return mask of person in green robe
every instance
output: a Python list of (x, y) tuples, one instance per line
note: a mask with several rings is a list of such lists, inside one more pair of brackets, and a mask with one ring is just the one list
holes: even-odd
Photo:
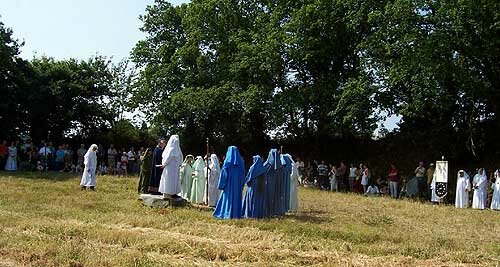
[(148, 188), (150, 183), (150, 179), (152, 162), (152, 150), (149, 148), (147, 148), (143, 155), (142, 155), (140, 159), (141, 163), (139, 179), (138, 192), (147, 194), (148, 192)]
[(192, 183), (193, 179), (192, 174), (194, 170), (193, 168), (194, 156), (192, 155), (187, 155), (180, 169), (181, 189), (182, 190), (181, 194), (184, 199), (189, 200), (191, 196), (191, 191)]
[(193, 178), (191, 190), (190, 202), (199, 204), (203, 203), (204, 196), (205, 194), (206, 180), (205, 167), (205, 163), (204, 159), (200, 156), (198, 156), (194, 164), (193, 165), (193, 175), (192, 173)]

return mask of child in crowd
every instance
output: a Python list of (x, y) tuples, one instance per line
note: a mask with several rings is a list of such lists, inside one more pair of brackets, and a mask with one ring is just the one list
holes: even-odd
[(128, 176), (127, 171), (128, 157), (126, 152), (123, 152), (123, 153), (121, 157), (120, 163), (121, 171), (124, 176)]

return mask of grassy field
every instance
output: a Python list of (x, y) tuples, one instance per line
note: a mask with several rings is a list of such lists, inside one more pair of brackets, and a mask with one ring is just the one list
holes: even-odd
[(500, 264), (500, 213), (491, 211), (459, 210), (449, 206), (437, 206), (406, 201), (397, 201), (386, 198), (370, 198), (354, 195), (332, 193), (300, 188), (300, 207), (298, 214), (270, 220), (242, 220), (226, 221), (214, 220), (209, 210), (194, 208), (153, 209), (143, 206), (137, 199), (136, 189), (137, 178), (98, 177), (98, 192), (86, 192), (78, 190), (79, 177), (56, 173), (28, 173), (12, 174), (1, 172), (0, 177), (0, 266), (220, 266), (224, 265), (255, 266), (444, 266), (495, 266)]

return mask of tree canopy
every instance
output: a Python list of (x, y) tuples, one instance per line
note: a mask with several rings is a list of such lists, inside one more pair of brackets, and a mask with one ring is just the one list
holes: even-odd
[[(12, 38), (12, 31), (0, 23), (0, 93), (5, 97), (0, 105), (0, 122), (7, 130), (3, 135), (13, 135), (24, 132), (40, 139), (50, 133), (55, 137), (75, 136), (92, 139), (95, 132), (108, 137), (121, 131), (132, 141), (142, 136), (180, 134), (186, 147), (202, 147), (207, 136), (216, 145), (238, 144), (243, 147), (260, 149), (278, 143), (301, 149), (319, 149), (319, 153), (328, 152), (332, 144), (368, 144), (381, 120), (391, 115), (401, 116), (400, 128), (391, 133), (382, 127), (379, 141), (395, 154), (407, 152), (445, 154), (454, 157), (479, 157), (500, 149), (495, 137), (500, 128), (498, 105), (500, 98), (500, 3), (494, 0), (465, 1), (389, 0), (265, 0), (194, 0), (187, 4), (175, 6), (163, 0), (156, 0), (141, 17), (145, 38), (137, 43), (131, 52), (132, 66), (126, 61), (113, 65), (106, 57), (96, 57), (86, 60), (58, 60), (42, 57), (27, 61), (19, 57), (20, 43)], [(142, 128), (146, 133), (126, 122), (123, 113), (138, 109), (146, 119)], [(404, 147), (396, 153), (394, 147)]]

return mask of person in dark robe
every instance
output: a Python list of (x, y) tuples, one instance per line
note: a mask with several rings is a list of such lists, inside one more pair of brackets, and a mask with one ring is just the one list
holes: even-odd
[(253, 157), (253, 164), (250, 168), (247, 175), (246, 179), (246, 183), (248, 187), (242, 207), (243, 213), (243, 217), (248, 218), (264, 218), (264, 210), (266, 181), (265, 177), (266, 169), (263, 164), (263, 160), (259, 155)]
[(267, 169), (266, 176), (267, 180), (266, 195), (266, 217), (277, 216), (282, 216), (285, 212), (283, 207), (284, 195), (284, 180), (286, 176), (282, 160), (278, 150), (272, 148), (264, 165)]
[(282, 205), (283, 210), (281, 211), (284, 213), (288, 212), (290, 209), (290, 183), (292, 171), (292, 163), (291, 156), (282, 154), (281, 156), (281, 160), (284, 165), (284, 188), (283, 192), (284, 196), (284, 202)]
[(155, 148), (153, 152), (153, 156), (151, 164), (151, 173), (149, 181), (148, 192), (152, 194), (155, 194), (160, 195), (162, 194), (158, 191), (162, 173), (163, 171), (161, 166), (162, 164), (162, 156), (163, 150), (166, 145), (166, 143), (165, 139), (160, 139), (159, 143), (158, 144)]
[(151, 175), (152, 167), (152, 156), (153, 156), (151, 148), (147, 148), (145, 152), (143, 154), (140, 159), (141, 162), (139, 179), (138, 192), (141, 193), (148, 193), (149, 187), (149, 183)]
[(218, 187), (222, 192), (215, 209), (213, 216), (220, 219), (234, 219), (241, 218), (242, 214), (242, 193), (245, 182), (245, 167), (244, 162), (236, 146), (230, 146), (227, 151), (225, 159), (222, 167), (221, 174), (218, 185)]

